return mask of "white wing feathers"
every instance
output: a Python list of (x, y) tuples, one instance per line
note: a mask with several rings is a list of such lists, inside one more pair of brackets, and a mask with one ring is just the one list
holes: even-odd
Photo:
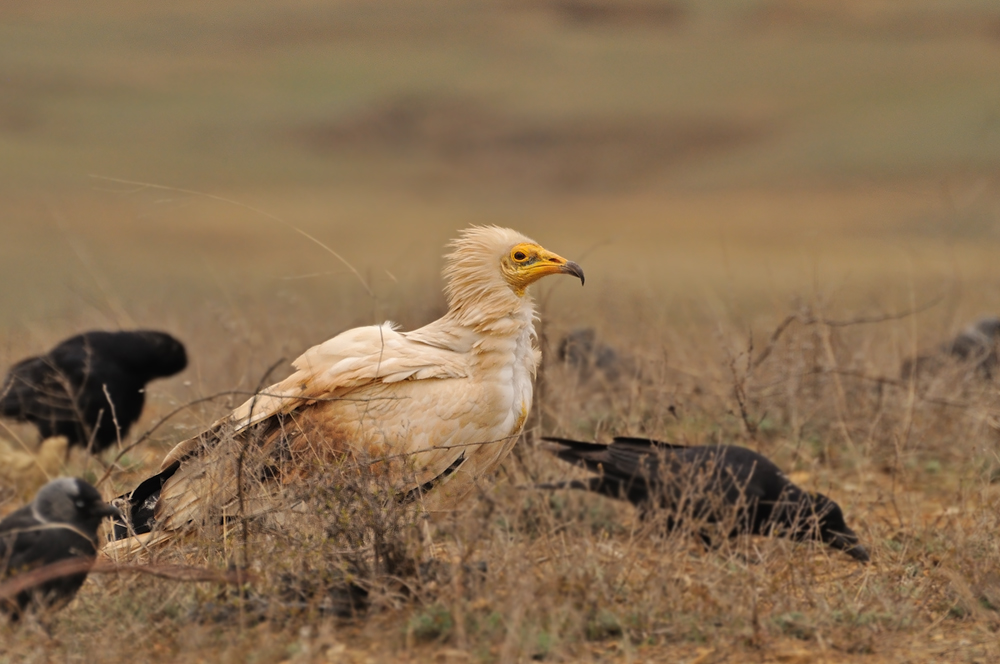
[[(288, 413), (311, 402), (344, 397), (353, 390), (376, 382), (391, 383), (409, 380), (459, 378), (468, 376), (468, 357), (460, 353), (414, 340), (397, 331), (393, 323), (387, 322), (381, 325), (353, 328), (309, 349), (292, 363), (297, 371), (285, 379), (265, 389), (216, 422), (213, 427), (228, 424), (237, 432), (277, 414)], [(178, 444), (165, 457), (161, 465), (161, 470), (188, 456), (204, 443), (196, 437)]]
[(230, 414), (229, 420), (239, 430), (281, 412), (288, 412), (309, 401), (340, 397), (354, 389), (376, 382), (393, 383), (402, 381), (464, 377), (468, 375), (467, 358), (460, 353), (412, 340), (395, 329), (391, 322), (378, 326), (369, 326), (352, 329), (309, 349), (292, 363), (298, 371), (249, 400)]

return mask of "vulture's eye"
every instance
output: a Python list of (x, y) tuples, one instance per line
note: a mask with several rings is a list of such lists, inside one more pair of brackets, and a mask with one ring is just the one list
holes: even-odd
[(513, 254), (514, 261), (524, 261), (527, 257), (525, 253), (521, 251), (518, 251)]
[(75, 502), (75, 506), (79, 509), (83, 510), (86, 506), (86, 502), (81, 499), (77, 499)]

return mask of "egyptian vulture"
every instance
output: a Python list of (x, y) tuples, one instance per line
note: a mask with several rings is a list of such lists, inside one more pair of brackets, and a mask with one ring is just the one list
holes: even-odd
[(532, 383), (541, 355), (535, 347), (535, 309), (526, 288), (548, 274), (569, 274), (585, 281), (581, 266), (545, 249), (515, 230), (490, 226), (468, 228), (450, 246), (443, 272), (448, 310), (443, 317), (417, 330), (401, 332), (391, 323), (350, 329), (308, 350), (293, 362), (296, 371), (286, 379), (261, 391), (199, 436), (179, 444), (164, 458), (160, 473), (139, 485), (129, 496), (126, 506), (135, 533), (153, 532), (152, 542), (181, 530), (237, 513), (239, 460), (255, 455), (269, 458), (264, 470), (286, 485), (320, 471), (325, 464), (349, 462), (368, 467), (399, 495), (419, 500), (427, 511), (452, 509), (471, 492), (479, 478), (496, 470), (519, 437), (532, 404)]

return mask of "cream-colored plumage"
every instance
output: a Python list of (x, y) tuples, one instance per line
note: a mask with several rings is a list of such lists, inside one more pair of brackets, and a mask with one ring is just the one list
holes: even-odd
[(514, 230), (495, 227), (471, 227), (452, 243), (444, 271), (449, 310), (442, 318), (411, 332), (400, 332), (390, 323), (352, 329), (306, 351), (293, 363), (296, 370), (290, 377), (260, 392), (199, 437), (181, 443), (165, 457), (162, 468), (166, 477), (155, 508), (155, 530), (168, 532), (231, 512), (236, 495), (237, 458), (241, 452), (273, 457), (280, 448), (287, 462), (281, 481), (287, 484), (333, 460), (352, 460), (376, 470), (376, 476), (397, 491), (419, 498), (427, 510), (452, 509), (472, 490), (477, 479), (495, 470), (516, 442), (532, 404), (532, 382), (540, 357), (534, 345), (534, 307), (524, 289), (545, 274), (564, 273), (584, 278), (579, 266), (547, 251)]

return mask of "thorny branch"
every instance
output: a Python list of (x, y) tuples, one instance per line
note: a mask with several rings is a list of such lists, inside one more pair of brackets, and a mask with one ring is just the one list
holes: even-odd
[(906, 318), (930, 309), (942, 301), (944, 295), (934, 298), (919, 306), (895, 313), (872, 316), (863, 316), (842, 320), (830, 319), (820, 316), (815, 316), (807, 311), (790, 314), (778, 325), (772, 333), (767, 344), (760, 354), (751, 364), (754, 369), (761, 365), (770, 355), (781, 336), (793, 322), (797, 321), (805, 326), (822, 325), (835, 328), (878, 323)]
[(748, 346), (745, 354), (747, 366), (741, 375), (735, 364), (740, 357), (730, 357), (729, 366), (733, 380), (733, 391), (738, 407), (742, 422), (750, 439), (755, 439), (760, 422), (754, 422), (750, 417), (747, 404), (746, 382), (753, 368), (751, 361), (753, 353), (753, 339), (751, 334), (748, 342)]

